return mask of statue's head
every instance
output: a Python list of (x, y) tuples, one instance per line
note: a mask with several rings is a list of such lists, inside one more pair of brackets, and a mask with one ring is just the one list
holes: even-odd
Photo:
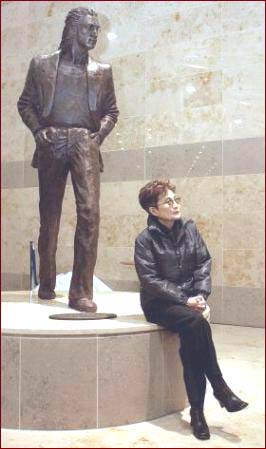
[(61, 42), (59, 48), (64, 52), (70, 52), (75, 41), (80, 47), (90, 50), (94, 48), (97, 42), (98, 34), (100, 26), (99, 27), (98, 17), (94, 10), (87, 8), (83, 7), (79, 7), (73, 9), (69, 11), (65, 20), (65, 25), (62, 36)]

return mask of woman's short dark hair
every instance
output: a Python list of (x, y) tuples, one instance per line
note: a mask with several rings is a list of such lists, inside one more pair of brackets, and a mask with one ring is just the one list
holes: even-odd
[(176, 187), (168, 180), (155, 180), (148, 183), (140, 189), (139, 196), (139, 202), (142, 208), (147, 212), (149, 212), (149, 207), (156, 206), (158, 202), (160, 196), (167, 194), (168, 189), (175, 193)]

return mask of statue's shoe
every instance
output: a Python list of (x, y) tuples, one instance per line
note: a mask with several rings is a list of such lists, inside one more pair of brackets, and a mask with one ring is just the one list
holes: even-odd
[(54, 291), (42, 289), (39, 289), (38, 293), (38, 297), (43, 300), (51, 300), (56, 298), (56, 295)]
[(97, 308), (97, 305), (91, 300), (87, 298), (81, 298), (77, 299), (73, 299), (69, 300), (69, 302), (68, 306), (73, 309), (82, 312), (87, 312), (92, 313), (96, 312)]

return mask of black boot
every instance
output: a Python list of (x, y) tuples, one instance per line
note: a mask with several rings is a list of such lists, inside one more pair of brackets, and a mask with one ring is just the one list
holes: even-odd
[(221, 381), (214, 386), (214, 395), (216, 399), (220, 402), (221, 407), (225, 407), (228, 412), (236, 412), (241, 410), (248, 406), (248, 403), (247, 403), (243, 401), (233, 393), (226, 383), (222, 378)]
[(203, 409), (203, 407), (198, 407), (192, 406), (190, 410), (191, 422), (190, 426), (191, 425), (193, 429), (193, 433), (195, 437), (201, 440), (205, 440), (210, 439), (210, 434), (208, 426), (204, 416)]

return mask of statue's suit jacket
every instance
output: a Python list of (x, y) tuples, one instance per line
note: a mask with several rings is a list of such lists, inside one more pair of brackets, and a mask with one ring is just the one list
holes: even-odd
[[(61, 50), (59, 50), (49, 55), (43, 55), (35, 57), (31, 61), (26, 80), (25, 86), (17, 104), (19, 112), (23, 121), (33, 134), (44, 127), (42, 124), (49, 115), (52, 109), (54, 98), (59, 60)], [(101, 130), (104, 137), (110, 132), (116, 123), (119, 112), (116, 105), (116, 100), (113, 82), (112, 71), (110, 64), (105, 64), (94, 61), (90, 56), (87, 66), (88, 89), (87, 93), (88, 99), (88, 106), (94, 126), (93, 132)], [(35, 151), (32, 162), (33, 167), (38, 168), (38, 163), (37, 148)]]

